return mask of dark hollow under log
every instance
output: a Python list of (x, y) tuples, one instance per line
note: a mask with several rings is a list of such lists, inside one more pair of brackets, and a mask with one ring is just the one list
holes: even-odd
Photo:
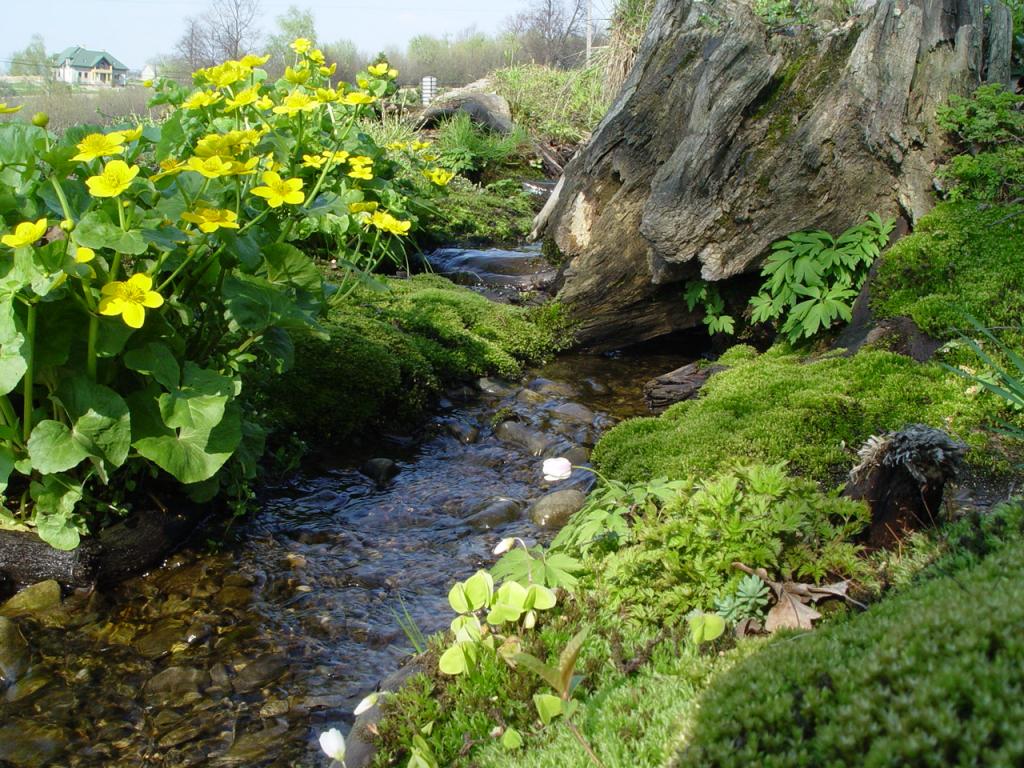
[(853, 499), (866, 501), (871, 509), (871, 524), (863, 535), (863, 542), (872, 548), (889, 548), (899, 544), (910, 532), (931, 527), (938, 523), (945, 485), (959, 476), (966, 445), (950, 438), (945, 432), (917, 423), (899, 431), (870, 439), (860, 450), (861, 463), (852, 471), (843, 495)]

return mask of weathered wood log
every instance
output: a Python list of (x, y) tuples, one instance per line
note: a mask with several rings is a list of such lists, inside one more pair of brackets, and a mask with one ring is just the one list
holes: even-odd
[(210, 508), (187, 504), (177, 505), (177, 511), (155, 509), (134, 513), (123, 521), (106, 529), (97, 537), (85, 537), (74, 551), (55, 550), (32, 533), (0, 530), (0, 577), (19, 585), (53, 579), (67, 587), (86, 587), (113, 584), (156, 567), (176, 549), (183, 545), (196, 530), (202, 520), (212, 512)]
[(578, 344), (593, 351), (611, 349), (699, 325), (701, 312), (689, 312), (680, 297), (680, 283), (698, 276), (714, 282), (757, 270), (773, 242), (797, 230), (815, 227), (839, 233), (872, 211), (914, 222), (933, 206), (933, 170), (948, 149), (934, 113), (953, 94), (966, 94), (981, 82), (985, 62), (994, 74), (1007, 56), (992, 45), (984, 58), (982, 0), (883, 0), (863, 3), (864, 13), (830, 29), (811, 25), (784, 30), (768, 28), (744, 1), (658, 0), (650, 26), (624, 89), (584, 149), (567, 164), (560, 188), (536, 221), (535, 235), (548, 237), (567, 261), (559, 297), (579, 321)]
[(724, 366), (697, 362), (686, 365), (648, 381), (643, 388), (645, 402), (649, 410), (656, 414), (660, 414), (673, 404), (696, 397), (701, 388), (712, 375), (727, 368)]
[(871, 524), (861, 538), (871, 548), (888, 548), (900, 543), (909, 532), (928, 528), (938, 524), (945, 483), (957, 480), (967, 446), (951, 438), (943, 431), (916, 423), (896, 432), (872, 438), (859, 450), (860, 462), (852, 471), (843, 495), (853, 499), (866, 501), (871, 508)]

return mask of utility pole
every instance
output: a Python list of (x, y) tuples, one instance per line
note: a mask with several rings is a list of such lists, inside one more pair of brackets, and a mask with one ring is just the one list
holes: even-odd
[(586, 33), (586, 62), (589, 67), (591, 61), (593, 42), (593, 0), (584, 0), (587, 4)]

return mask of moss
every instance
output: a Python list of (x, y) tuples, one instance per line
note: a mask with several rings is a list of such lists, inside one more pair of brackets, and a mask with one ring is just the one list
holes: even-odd
[[(849, 358), (833, 357), (812, 361), (777, 347), (754, 359), (749, 348), (735, 349), (723, 359), (731, 368), (710, 378), (698, 399), (677, 404), (660, 417), (630, 420), (614, 428), (596, 445), (594, 461), (616, 479), (631, 481), (660, 476), (679, 478), (707, 475), (739, 462), (790, 462), (794, 470), (823, 482), (837, 481), (852, 464), (853, 452), (870, 435), (918, 422), (944, 427), (976, 448), (987, 445), (984, 434), (976, 430), (994, 407), (991, 398), (968, 396), (963, 380), (935, 364), (922, 365), (899, 355), (883, 351), (866, 351)], [(971, 451), (971, 461), (992, 464), (995, 460), (979, 451)]]
[(428, 211), (426, 228), (432, 242), (446, 245), (454, 243), (472, 244), (517, 242), (525, 239), (531, 230), (535, 212), (535, 201), (523, 188), (518, 180), (508, 179), (480, 187), (462, 179), (453, 180), (445, 194), (432, 201), (433, 211)]
[(828, 624), (812, 634), (774, 642), (718, 678), (705, 693), (697, 715), (685, 729), (676, 768), (757, 765), (772, 768), (815, 765), (928, 766), (1017, 765), (1024, 763), (1024, 743), (1018, 725), (1024, 715), (1024, 689), (1019, 671), (1024, 663), (1024, 607), (1014, 589), (1024, 578), (1024, 546), (1017, 540), (976, 564), (938, 569), (938, 574), (846, 621)]
[(570, 336), (561, 312), (555, 304), (528, 310), (495, 303), (437, 276), (425, 275), (405, 280), (389, 280), (387, 293), (361, 292), (331, 313), (326, 323), (329, 339), (305, 337), (297, 341), (294, 369), (264, 385), (261, 394), (274, 422), (282, 431), (295, 431), (312, 444), (350, 437), (372, 425), (404, 426), (418, 418), (433, 396), (447, 383), (490, 373), (515, 377), (525, 362), (539, 361), (566, 344)]
[(989, 326), (1019, 325), (1024, 311), (1024, 228), (1024, 206), (982, 206), (968, 202), (946, 202), (939, 205), (920, 221), (915, 232), (896, 243), (885, 256), (872, 283), (872, 310), (879, 317), (910, 316), (925, 333), (944, 339), (954, 337), (959, 329), (969, 328), (968, 315)]

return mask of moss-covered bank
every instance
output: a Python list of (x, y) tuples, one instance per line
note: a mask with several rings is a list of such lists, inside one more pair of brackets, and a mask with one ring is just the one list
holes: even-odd
[(280, 433), (295, 432), (311, 445), (328, 445), (353, 438), (372, 427), (405, 427), (415, 422), (430, 402), (446, 385), (490, 373), (514, 377), (525, 363), (539, 361), (567, 344), (572, 335), (557, 305), (527, 309), (498, 304), (438, 276), (422, 275), (407, 279), (388, 279), (385, 292), (363, 289), (330, 312), (324, 326), (330, 338), (302, 337), (296, 341), (294, 367), (284, 375), (273, 377), (263, 386), (260, 399)]

